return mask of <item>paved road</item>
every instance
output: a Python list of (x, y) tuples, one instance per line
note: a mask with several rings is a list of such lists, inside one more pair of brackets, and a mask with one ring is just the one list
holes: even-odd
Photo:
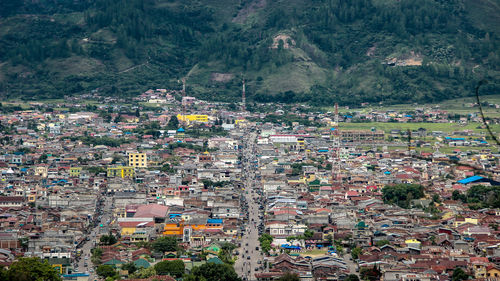
[[(107, 234), (109, 231), (109, 225), (112, 219), (112, 197), (106, 196), (105, 195), (103, 204), (101, 205), (102, 211), (96, 214), (97, 216), (101, 215), (101, 220), (97, 219), (98, 222), (96, 226), (92, 228), (88, 236), (89, 240), (84, 243), (81, 248), (82, 252), (80, 259), (78, 263), (78, 272), (86, 272), (90, 273), (89, 280), (96, 280), (97, 278), (91, 260), (91, 249), (95, 247), (97, 242), (96, 238), (99, 233)], [(99, 227), (102, 223), (103, 227)]]
[(243, 151), (243, 172), (246, 178), (245, 183), (245, 189), (244, 193), (245, 199), (248, 204), (248, 220), (245, 226), (245, 232), (241, 241), (241, 247), (239, 250), (240, 254), (234, 266), (236, 271), (243, 280), (257, 280), (254, 276), (255, 273), (260, 272), (260, 269), (263, 257), (260, 251), (260, 244), (258, 240), (259, 236), (258, 227), (261, 221), (259, 218), (259, 208), (262, 203), (257, 193), (260, 187), (257, 183), (256, 178), (257, 169), (255, 163), (252, 163), (256, 160), (255, 151), (255, 145), (256, 133), (251, 133), (243, 140), (246, 145)]

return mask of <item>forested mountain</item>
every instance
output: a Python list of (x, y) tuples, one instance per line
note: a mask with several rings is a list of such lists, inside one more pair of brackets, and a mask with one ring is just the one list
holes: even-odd
[(180, 88), (180, 78), (187, 77), (188, 94), (210, 99), (232, 101), (239, 97), (242, 79), (247, 80), (247, 99), (256, 101), (305, 102), (316, 104), (375, 102), (393, 103), (410, 102), (429, 102), (471, 94), (476, 81), (486, 78), (490, 83), (483, 88), (484, 93), (495, 94), (500, 88), (500, 0), (206, 0), (0, 0), (0, 93), (2, 97), (45, 98), (84, 93), (96, 89), (104, 94), (130, 96), (149, 88)]

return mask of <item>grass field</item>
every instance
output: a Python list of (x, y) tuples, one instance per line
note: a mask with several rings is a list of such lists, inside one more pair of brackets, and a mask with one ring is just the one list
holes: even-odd
[(304, 257), (307, 256), (315, 257), (316, 256), (322, 256), (327, 254), (327, 250), (325, 249), (312, 249), (314, 250), (310, 250), (303, 252), (301, 252), (300, 255)]
[[(483, 147), (454, 147), (444, 146), (439, 148), (439, 152), (447, 154), (451, 154), (457, 149), (461, 150), (462, 151), (470, 151), (475, 150), (480, 151), (484, 149), (490, 149), (493, 153), (497, 153), (499, 152), (499, 148), (495, 146)], [(427, 152), (432, 153), (436, 151), (433, 147), (419, 147), (415, 148), (416, 153)], [(389, 152), (390, 151), (394, 151), (398, 150), (401, 151), (405, 151), (408, 149), (407, 146), (392, 146), (388, 147)]]
[[(479, 127), (482, 125), (479, 123), (470, 123), (466, 125), (462, 125), (454, 123), (396, 123), (374, 122), (368, 123), (340, 123), (340, 130), (370, 130), (374, 128), (378, 130), (381, 130), (387, 133), (394, 129), (405, 130), (409, 129), (412, 130), (416, 130), (420, 128), (424, 128), (428, 131), (439, 131), (448, 132), (468, 130), (472, 130), (476, 132), (485, 132), (486, 134), (486, 129)], [(500, 133), (500, 124), (494, 124), (490, 126), (493, 132)]]
[[(476, 97), (464, 97), (462, 98), (450, 99), (439, 103), (421, 104), (401, 104), (382, 106), (371, 105), (367, 107), (359, 108), (351, 108), (339, 107), (339, 112), (343, 113), (346, 112), (359, 111), (363, 112), (380, 111), (392, 111), (407, 112), (415, 110), (415, 108), (437, 108), (448, 111), (450, 113), (454, 113), (464, 115), (472, 113), (479, 113), (479, 107), (470, 107), (470, 103), (476, 103)], [(481, 103), (500, 104), (500, 95), (484, 95), (480, 97)], [(500, 109), (489, 107), (483, 107), (483, 110), (486, 116), (494, 118), (500, 117)], [(325, 110), (333, 112), (334, 108), (332, 107), (326, 107)]]

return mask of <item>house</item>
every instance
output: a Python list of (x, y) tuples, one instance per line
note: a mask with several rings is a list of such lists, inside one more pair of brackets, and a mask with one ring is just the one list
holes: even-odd
[(18, 208), (23, 206), (25, 201), (23, 197), (17, 196), (0, 196), (0, 208)]

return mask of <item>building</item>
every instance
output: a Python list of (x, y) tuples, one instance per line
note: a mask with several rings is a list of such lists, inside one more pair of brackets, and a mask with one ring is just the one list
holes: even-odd
[(79, 177), (81, 173), (82, 168), (80, 167), (71, 167), (69, 173), (70, 173), (70, 177)]
[(131, 178), (135, 177), (135, 169), (134, 167), (126, 166), (120, 166), (116, 167), (108, 167), (107, 170), (107, 176), (110, 177), (119, 177), (123, 178), (128, 177), (126, 178)]
[(341, 137), (342, 141), (347, 142), (364, 142), (369, 141), (367, 142), (378, 141), (383, 141), (384, 139), (384, 132), (382, 131), (360, 130), (341, 130)]
[(6, 208), (6, 207), (10, 208), (15, 207), (22, 207), (24, 202), (24, 198), (20, 196), (0, 196), (0, 207), (2, 208)]
[(184, 115), (178, 114), (177, 117), (179, 121), (186, 122), (200, 122), (204, 123), (208, 122), (208, 115)]
[(129, 156), (129, 162), (128, 162), (130, 167), (143, 168), (147, 168), (147, 154), (145, 153), (130, 153)]

